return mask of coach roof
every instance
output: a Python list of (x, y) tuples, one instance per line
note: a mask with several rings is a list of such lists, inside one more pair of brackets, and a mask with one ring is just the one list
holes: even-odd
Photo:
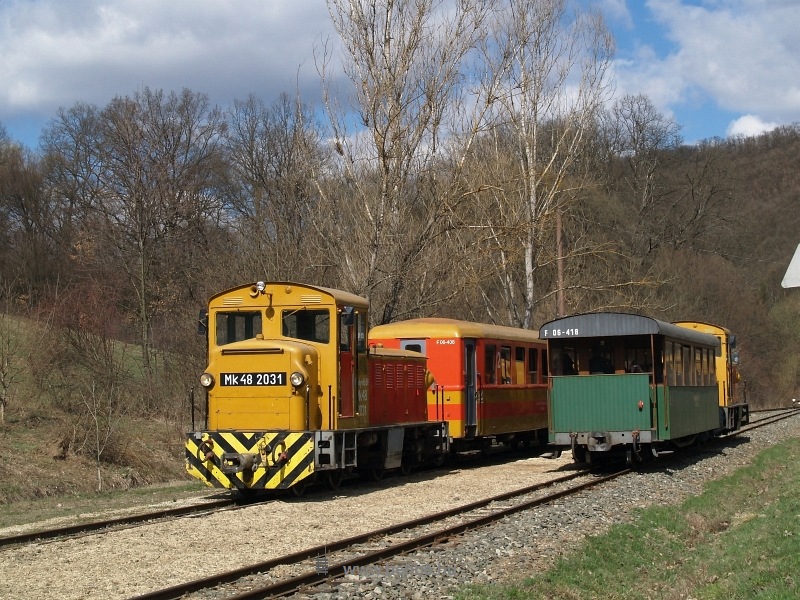
[(393, 338), (406, 339), (447, 338), (462, 338), (489, 339), (530, 342), (539, 340), (536, 331), (505, 326), (479, 323), (447, 318), (419, 318), (377, 326), (371, 330), (369, 335), (370, 339)]
[(700, 345), (719, 347), (719, 341), (715, 336), (648, 317), (634, 314), (601, 312), (574, 315), (547, 322), (540, 327), (539, 335), (541, 339), (567, 338), (571, 339), (641, 335), (661, 335), (681, 341), (685, 341)]

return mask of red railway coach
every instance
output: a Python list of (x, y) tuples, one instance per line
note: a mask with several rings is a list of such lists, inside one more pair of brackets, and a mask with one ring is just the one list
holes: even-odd
[(543, 445), (547, 443), (547, 345), (537, 337), (537, 332), (522, 329), (441, 318), (421, 318), (377, 326), (370, 330), (369, 343), (389, 348), (417, 351), (428, 357), (428, 367), (435, 381), (428, 391), (428, 419), (432, 421), (447, 420), (453, 451), (461, 451), (486, 448), (494, 440), (508, 445), (527, 444), (535, 441)]
[(247, 491), (291, 488), (297, 493), (317, 478), (336, 488), (345, 474), (357, 471), (378, 480), (386, 469), (407, 469), (443, 458), (448, 451), (447, 422), (429, 420), (427, 412), (427, 360), (417, 352), (367, 346), (368, 302), (364, 298), (339, 290), (287, 282), (259, 283), (234, 288), (211, 297), (204, 320), (208, 349), (208, 365), (200, 380), (206, 392), (207, 427), (186, 434), (186, 472), (210, 486)]

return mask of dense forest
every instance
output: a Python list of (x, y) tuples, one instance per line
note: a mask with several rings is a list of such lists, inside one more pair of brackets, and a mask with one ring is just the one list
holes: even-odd
[[(345, 44), (344, 71), (352, 85), (350, 102), (335, 103), (324, 57), (318, 59), (326, 103), (325, 116), (289, 93), (271, 102), (251, 96), (226, 107), (212, 106), (203, 92), (143, 89), (100, 106), (79, 102), (54, 114), (36, 149), (23, 148), (0, 129), (0, 391), (6, 415), (23, 410), (32, 397), (46, 398), (76, 422), (94, 423), (97, 456), (100, 416), (124, 410), (186, 426), (187, 396), (203, 366), (204, 341), (197, 334), (197, 314), (211, 294), (252, 280), (294, 280), (347, 290), (370, 298), (373, 324), (420, 316), (448, 316), (535, 329), (557, 315), (602, 310), (637, 312), (665, 320), (703, 320), (723, 324), (737, 334), (749, 401), (756, 407), (791, 403), (800, 379), (800, 290), (783, 290), (779, 284), (800, 237), (800, 125), (782, 127), (754, 138), (714, 139), (687, 146), (678, 125), (642, 95), (613, 99), (607, 73), (614, 47), (600, 20), (527, 12), (485, 26), (487, 15), (476, 16), (482, 3), (466, 3), (443, 24), (412, 14), (396, 20), (342, 11), (335, 25)], [(35, 345), (25, 349), (15, 341), (22, 318), (35, 325)], [(464, 66), (481, 59), (481, 80), (468, 79)], [(375, 35), (401, 22), (406, 35)], [(76, 442), (65, 429), (65, 453)]]

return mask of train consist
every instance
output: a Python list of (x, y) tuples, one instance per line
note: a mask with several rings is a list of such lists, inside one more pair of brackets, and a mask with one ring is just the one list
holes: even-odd
[(737, 429), (749, 422), (748, 404), (740, 399), (736, 384), (739, 380), (734, 336), (726, 328), (699, 322), (667, 323), (643, 316), (619, 313), (592, 313), (569, 316), (546, 323), (540, 327), (539, 336), (546, 340), (552, 361), (549, 397), (549, 442), (560, 447), (571, 447), (575, 461), (590, 462), (610, 453), (624, 452), (629, 463), (656, 455), (660, 449), (690, 445), (697, 439)]
[(426, 356), (434, 381), (428, 392), (428, 418), (432, 421), (443, 420), (447, 422), (453, 452), (487, 449), (494, 441), (511, 446), (538, 444), (547, 445), (547, 399), (548, 365), (546, 345), (534, 331), (442, 318), (422, 318), (378, 326), (369, 331), (370, 343), (392, 348), (413, 350)]
[(417, 319), (375, 327), (368, 333), (368, 300), (344, 291), (289, 282), (260, 282), (231, 289), (212, 297), (201, 320), (208, 347), (208, 366), (199, 379), (206, 395), (206, 427), (186, 434), (186, 472), (208, 485), (242, 492), (290, 489), (300, 494), (310, 482), (321, 482), (335, 489), (346, 475), (359, 474), (377, 481), (388, 470), (408, 471), (424, 465), (441, 464), (451, 453), (485, 449), (495, 442), (511, 446), (549, 443), (555, 449), (570, 447), (575, 459), (582, 462), (620, 450), (631, 460), (653, 454), (666, 445), (686, 445), (698, 437), (733, 430), (748, 422), (748, 406), (738, 399), (735, 340), (727, 329), (703, 323), (687, 322), (671, 324), (636, 315), (605, 313), (577, 315), (546, 323), (539, 332), (449, 319)]

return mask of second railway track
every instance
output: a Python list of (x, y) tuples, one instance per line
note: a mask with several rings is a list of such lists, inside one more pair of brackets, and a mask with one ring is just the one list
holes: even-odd
[[(0, 554), (0, 597), (73, 599), (100, 596), (119, 599), (150, 593), (157, 588), (255, 562), (288, 555), (298, 550), (425, 515), (490, 496), (490, 490), (508, 491), (525, 483), (543, 482), (573, 470), (567, 456), (559, 460), (526, 459), (484, 467), (452, 470), (445, 474), (420, 473), (384, 486), (364, 485), (329, 496), (257, 505), (237, 512), (221, 511), (196, 519), (168, 519), (141, 527), (112, 530), (102, 535), (20, 545)], [(421, 590), (433, 598), (466, 584), (492, 581), (540, 571), (568, 548), (578, 547), (586, 536), (600, 533), (613, 523), (627, 521), (637, 507), (678, 502), (688, 494), (698, 494), (705, 482), (746, 464), (757, 452), (796, 434), (796, 418), (745, 431), (746, 442), (734, 441), (700, 447), (698, 452), (676, 454), (676, 462), (654, 463), (651, 470), (620, 478), (591, 492), (565, 498), (531, 511), (523, 511), (482, 531), (390, 561), (389, 565), (438, 565), (457, 573), (451, 577), (417, 575), (350, 576), (314, 590), (344, 597), (362, 596), (380, 587), (374, 597), (406, 598)], [(191, 597), (218, 598), (248, 590), (263, 584), (251, 577), (234, 589), (199, 592)], [(272, 576), (298, 575), (315, 569), (317, 556), (311, 556), (299, 567), (280, 566), (272, 570)], [(327, 557), (329, 572), (343, 560)]]
[(82, 522), (61, 527), (35, 530), (8, 536), (0, 537), (0, 548), (37, 541), (53, 540), (83, 534), (87, 534), (120, 527), (127, 527), (158, 520), (214, 511), (248, 504), (246, 502), (232, 498), (225, 498), (181, 507), (161, 509), (147, 512), (108, 519)]
[[(290, 565), (299, 573), (234, 596), (238, 598), (261, 598), (285, 595), (326, 581), (337, 574), (344, 574), (347, 568), (370, 565), (407, 552), (441, 542), (467, 531), (481, 527), (511, 515), (603, 483), (629, 472), (627, 469), (607, 476), (592, 476), (586, 471), (580, 471), (542, 483), (501, 494), (416, 519), (308, 549), (289, 555), (239, 568), (136, 597), (136, 600), (163, 600), (179, 598), (189, 593), (237, 581), (248, 576), (269, 571), (280, 566)], [(438, 523), (446, 525), (432, 531), (430, 526)], [(580, 478), (580, 483), (559, 487)], [(559, 488), (556, 492), (545, 493), (549, 488)], [(510, 505), (500, 504), (509, 501), (515, 501)], [(395, 537), (404, 537), (400, 542)]]
[[(558, 500), (612, 480), (632, 471), (625, 469), (609, 475), (592, 477), (585, 472), (578, 472), (541, 484), (531, 486), (388, 527), (284, 556), (138, 596), (135, 600), (163, 600), (180, 598), (197, 591), (219, 588), (213, 596), (238, 600), (279, 597), (301, 592), (313, 593), (313, 588), (353, 573), (358, 574), (361, 567), (371, 566), (418, 549), (442, 543), (465, 532), (485, 526), (519, 512)], [(787, 410), (765, 416), (738, 432), (734, 436), (795, 416), (799, 411)], [(269, 572), (283, 566), (282, 572), (290, 571), (290, 575), (276, 576)], [(560, 487), (559, 491), (544, 493), (547, 488)], [(581, 477), (581, 483), (573, 485), (566, 484)], [(437, 523), (443, 526), (431, 530), (430, 526)], [(245, 578), (251, 578), (246, 584), (239, 583)], [(503, 504), (512, 501), (511, 505)]]

